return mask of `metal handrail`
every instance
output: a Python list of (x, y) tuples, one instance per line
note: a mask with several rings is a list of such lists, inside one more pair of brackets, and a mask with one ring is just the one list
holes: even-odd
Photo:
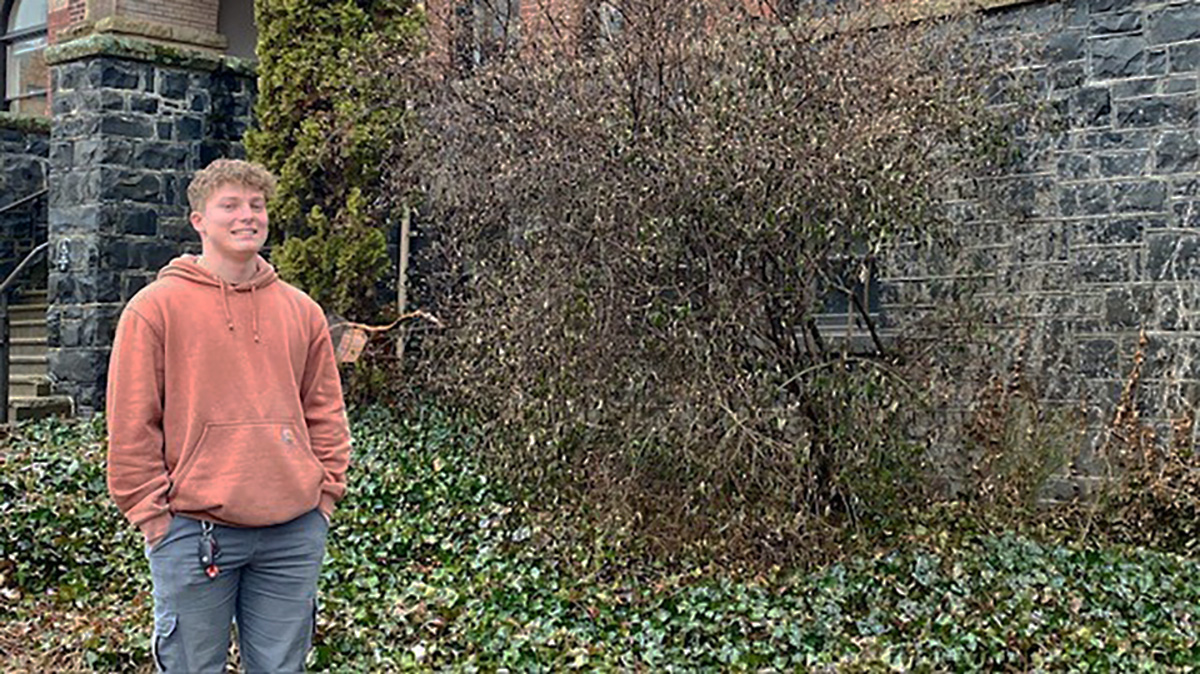
[(33, 263), (37, 256), (50, 246), (50, 242), (47, 241), (35, 247), (9, 275), (0, 285), (0, 295), (4, 294), (15, 284), (17, 279), (24, 270)]
[(9, 374), (10, 328), (8, 308), (8, 291), (15, 286), (20, 276), (51, 244), (48, 240), (34, 248), (8, 276), (0, 285), (0, 404), (0, 424), (7, 424), (9, 420)]
[(49, 191), (47, 187), (40, 190), (18, 200), (0, 207), (0, 214), (16, 208), (47, 194)]

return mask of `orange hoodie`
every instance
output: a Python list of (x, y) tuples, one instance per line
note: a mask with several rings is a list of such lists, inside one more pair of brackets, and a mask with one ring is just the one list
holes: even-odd
[(119, 508), (153, 545), (165, 534), (174, 513), (228, 525), (255, 528), (285, 522), (318, 507), (327, 518), (344, 493), (350, 441), (340, 381), (327, 324), (321, 308), (304, 293), (278, 279), (273, 268), (259, 256), (252, 280), (231, 285), (197, 264), (195, 257), (186, 255), (174, 260), (128, 303), (120, 319), (109, 366), (107, 400), (109, 490)]

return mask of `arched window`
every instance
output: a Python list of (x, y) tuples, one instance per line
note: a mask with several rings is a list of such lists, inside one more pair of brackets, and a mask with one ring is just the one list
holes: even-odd
[(44, 57), (47, 40), (47, 0), (0, 0), (3, 4), (3, 36), (0, 40), (4, 49), (5, 61), (3, 81), (5, 110), (16, 113), (48, 116), (47, 92), (49, 84), (49, 72)]

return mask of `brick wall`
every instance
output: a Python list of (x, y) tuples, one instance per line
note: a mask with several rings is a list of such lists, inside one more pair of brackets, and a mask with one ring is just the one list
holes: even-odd
[(215, 33), (217, 29), (219, 4), (218, 0), (118, 0), (117, 13), (125, 17)]

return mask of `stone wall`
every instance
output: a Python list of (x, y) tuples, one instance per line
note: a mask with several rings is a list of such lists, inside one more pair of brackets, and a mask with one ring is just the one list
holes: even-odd
[[(43, 120), (0, 114), (0, 209), (43, 191), (47, 184), (49, 136), (49, 124)], [(0, 212), (0, 282), (4, 279), (36, 245), (47, 240), (47, 205), (49, 200), (43, 195), (18, 206)], [(27, 272), (25, 288), (30, 280), (44, 285), (44, 262), (40, 270), (34, 269)]]
[[(1021, 4), (989, 12), (982, 21), (981, 48), (1004, 55), (1011, 80), (1030, 84), (1025, 91), (1044, 107), (1047, 124), (1019, 139), (1020, 169), (993, 185), (1004, 197), (1001, 208), (988, 208), (969, 189), (950, 205), (975, 264), (966, 276), (984, 289), (977, 297), (990, 311), (983, 325), (995, 348), (989, 356), (996, 365), (1022, 358), (1024, 371), (1044, 401), (1084, 412), (1085, 443), (1070, 469), (1076, 475), (1097, 475), (1101, 469), (1093, 456), (1129, 372), (1143, 329), (1148, 340), (1139, 404), (1143, 414), (1167, 434), (1170, 421), (1193, 409), (1200, 400), (1200, 120), (1200, 3), (1139, 0), (1070, 0)], [(891, 310), (940, 302), (939, 290), (962, 284), (963, 279), (935, 278), (919, 259), (900, 250), (890, 261), (884, 282)], [(1075, 490), (1082, 481), (1070, 480), (1063, 487)]]
[(50, 187), (49, 232), (53, 250), (49, 281), (50, 309), (48, 319), (51, 375), (57, 392), (72, 395), (81, 415), (102, 407), (108, 355), (118, 315), (124, 303), (153, 278), (156, 271), (181, 252), (198, 251), (198, 240), (187, 219), (186, 190), (191, 175), (217, 157), (244, 157), (241, 139), (250, 122), (256, 83), (249, 68), (221, 58), (103, 36), (96, 36), (51, 49), (54, 128), (50, 140)]

